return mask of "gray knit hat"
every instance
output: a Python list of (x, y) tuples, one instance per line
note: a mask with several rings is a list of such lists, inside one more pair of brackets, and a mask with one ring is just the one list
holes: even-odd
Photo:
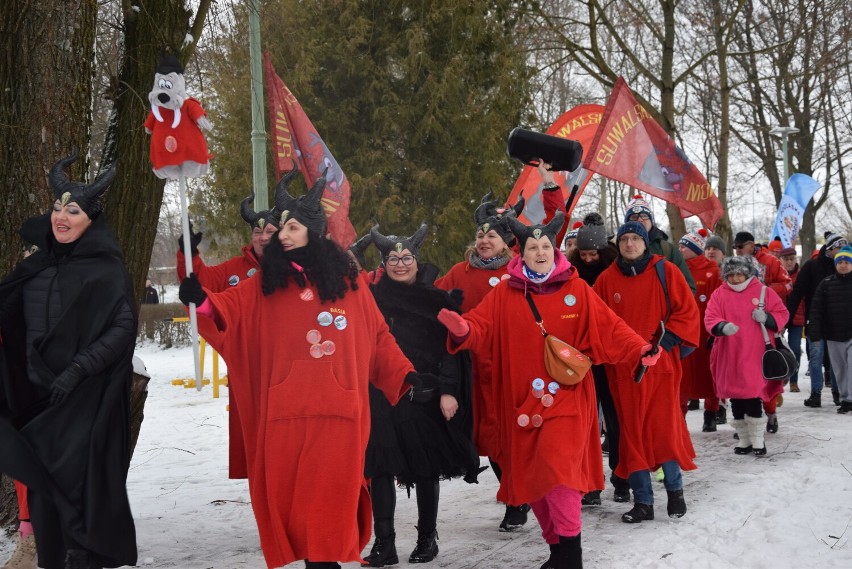
[(596, 250), (600, 251), (606, 248), (608, 244), (607, 236), (602, 217), (597, 212), (593, 212), (586, 215), (583, 219), (583, 225), (577, 230), (577, 246), (578, 250), (585, 251)]
[(705, 241), (704, 249), (706, 250), (709, 246), (720, 250), (726, 255), (728, 254), (728, 249), (726, 243), (719, 236), (714, 234), (708, 237)]
[(729, 275), (737, 273), (743, 274), (746, 278), (757, 275), (757, 270), (756, 263), (752, 256), (744, 256), (726, 257), (723, 261), (721, 267), (721, 273), (723, 278), (727, 278)]

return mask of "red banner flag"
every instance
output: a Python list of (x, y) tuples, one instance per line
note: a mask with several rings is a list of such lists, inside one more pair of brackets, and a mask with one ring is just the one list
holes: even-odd
[[(575, 107), (564, 113), (551, 125), (546, 134), (578, 141), (585, 149), (589, 147), (596, 133), (604, 111), (603, 105), (586, 104)], [(520, 218), (527, 223), (534, 224), (543, 222), (545, 214), (541, 196), (542, 183), (536, 167), (525, 166), (518, 178), (507, 200), (507, 204), (515, 204), (522, 190), (527, 203)], [(572, 210), (576, 205), (591, 176), (591, 172), (582, 166), (571, 172), (554, 172), (554, 181), (560, 185), (564, 203), (575, 184), (579, 188), (572, 204)], [(567, 216), (570, 220), (571, 210)]]
[(346, 250), (355, 239), (356, 233), (348, 217), (351, 194), (350, 185), (344, 173), (303, 110), (296, 98), (276, 73), (272, 65), (268, 51), (264, 56), (265, 73), (267, 78), (270, 119), (270, 127), (272, 131), (273, 153), (276, 173), (279, 178), (283, 171), (292, 169), (292, 162), (296, 160), (309, 188), (327, 167), (326, 177), (327, 184), (321, 200), (328, 219), (328, 232), (333, 240)]
[(600, 126), (592, 143), (584, 154), (583, 166), (589, 170), (625, 184), (676, 205), (681, 209), (682, 218), (696, 214), (705, 226), (712, 229), (723, 214), (722, 205), (705, 177), (643, 106), (638, 103), (623, 78), (619, 77), (611, 93)]

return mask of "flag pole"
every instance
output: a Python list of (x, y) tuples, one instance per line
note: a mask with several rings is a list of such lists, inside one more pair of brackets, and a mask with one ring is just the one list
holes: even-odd
[(263, 78), (260, 41), (259, 0), (249, 0), (249, 34), (251, 86), (252, 134), (251, 133), (253, 165), (253, 185), (255, 197), (254, 207), (256, 211), (268, 210), (268, 195), (266, 153), (266, 134), (263, 113)]
[[(185, 268), (187, 276), (192, 273), (192, 257), (190, 236), (189, 217), (186, 192), (186, 181), (185, 176), (182, 171), (178, 178), (181, 208), (183, 243), (185, 244), (185, 251), (184, 255), (185, 263)], [(189, 307), (191, 334), (191, 342), (193, 349), (193, 353), (195, 369), (195, 378), (197, 391), (201, 391), (202, 387), (202, 379), (200, 371), (199, 345), (196, 307), (196, 303), (190, 303)]]

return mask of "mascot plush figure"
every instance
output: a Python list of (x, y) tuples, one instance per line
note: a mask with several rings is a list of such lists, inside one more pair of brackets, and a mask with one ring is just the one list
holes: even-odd
[(144, 124), (147, 133), (151, 134), (150, 156), (154, 173), (161, 179), (178, 179), (182, 176), (187, 177), (199, 177), (207, 173), (209, 162), (208, 146), (200, 129), (209, 130), (213, 127), (199, 101), (187, 96), (185, 88), (184, 70), (176, 56), (164, 55), (156, 71), (153, 88), (147, 96), (152, 107)]

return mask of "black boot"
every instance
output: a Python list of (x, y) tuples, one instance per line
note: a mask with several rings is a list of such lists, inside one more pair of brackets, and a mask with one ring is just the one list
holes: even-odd
[(422, 532), (418, 530), (418, 537), (416, 546), (409, 558), (409, 563), (426, 563), (432, 561), (437, 555), (439, 551), (437, 544), (437, 532), (426, 533)]
[(625, 523), (641, 523), (642, 521), (654, 519), (654, 512), (653, 505), (639, 503), (635, 503), (633, 508), (622, 516), (622, 521)]
[(613, 498), (615, 502), (624, 503), (629, 502), (631, 498), (630, 493), (630, 487), (628, 481), (614, 474), (609, 478), (614, 487), (614, 494)]
[(541, 569), (556, 569), (556, 558), (558, 554), (559, 548), (559, 544), (549, 544), (550, 552), (550, 556), (546, 562), (539, 568)]
[(726, 408), (720, 405), (719, 409), (716, 413), (716, 425), (726, 424), (727, 420)]
[(396, 501), (396, 491), (393, 477), (389, 476), (375, 477), (371, 482), (370, 488), (373, 511), (375, 540), (369, 555), (365, 556), (362, 567), (383, 567), (387, 565), (394, 565), (399, 563), (395, 542), (394, 516)]
[(817, 408), (821, 407), (821, 394), (817, 393), (812, 393), (804, 402), (805, 407)]
[(682, 489), (672, 491), (667, 491), (668, 498), (667, 509), (668, 516), (672, 518), (679, 518), (684, 516), (687, 510), (687, 507), (684, 498)]
[(438, 481), (424, 481), (415, 483), (418, 512), (418, 537), (416, 546), (409, 558), (409, 563), (424, 563), (432, 561), (438, 553), (436, 526), (440, 487)]
[(840, 406), (841, 404), (840, 395), (838, 391), (832, 391), (832, 395), (834, 404), (836, 406)]
[(582, 560), (581, 533), (571, 537), (559, 536), (559, 545), (557, 551), (557, 557), (555, 565), (555, 569), (582, 569), (583, 565)]
[(365, 563), (360, 564), (363, 567), (384, 567), (388, 565), (395, 565), (399, 563), (398, 555), (395, 545), (395, 533), (392, 533), (384, 537), (380, 537), (377, 535), (369, 555), (364, 558)]
[(67, 549), (64, 569), (100, 569), (99, 565), (95, 564), (92, 560), (89, 552), (83, 549)]
[(528, 513), (531, 507), (527, 504), (522, 504), (519, 506), (513, 506), (507, 505), (504, 517), (498, 529), (505, 532), (512, 531), (521, 527), (527, 523), (528, 519)]
[(704, 423), (702, 429), (703, 432), (717, 432), (716, 423), (716, 412), (704, 410)]
[(837, 410), (838, 415), (839, 414), (846, 414), (852, 411), (852, 402), (842, 401), (840, 406)]
[(698, 410), (700, 405), (700, 404), (699, 400), (695, 399), (690, 399), (688, 402), (687, 409), (690, 410)]
[(341, 566), (336, 562), (315, 562), (305, 559), (305, 569), (341, 569)]
[(601, 505), (601, 490), (596, 490), (588, 493), (583, 496), (581, 500), (581, 505), (588, 506)]

